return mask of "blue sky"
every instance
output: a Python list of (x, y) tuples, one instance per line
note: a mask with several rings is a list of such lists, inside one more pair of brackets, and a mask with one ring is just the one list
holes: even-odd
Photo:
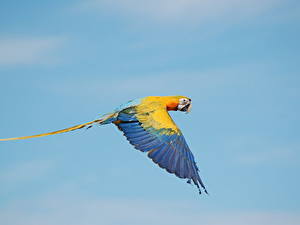
[(81, 225), (85, 224), (94, 225), (136, 224), (175, 225), (189, 224), (222, 225), (255, 224), (295, 225), (300, 223), (299, 173), (300, 169), (300, 108), (299, 104), (300, 92), (299, 59), (300, 43), (300, 5), (298, 1), (284, 0), (223, 0), (164, 0), (140, 1), (136, 0), (20, 1), (11, 0), (0, 2), (0, 60), (1, 138), (27, 135), (56, 130), (95, 119), (131, 99), (151, 95), (185, 95), (193, 98), (193, 111), (189, 114), (171, 112), (172, 116), (183, 132), (200, 168), (202, 178), (211, 195), (198, 196), (196, 189), (156, 166), (146, 156), (132, 147), (114, 126), (106, 126), (38, 139), (0, 143), (0, 223), (6, 225)]

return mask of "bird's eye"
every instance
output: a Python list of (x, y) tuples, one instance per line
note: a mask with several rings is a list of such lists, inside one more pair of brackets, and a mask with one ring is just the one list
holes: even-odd
[(187, 103), (187, 99), (185, 98), (181, 98), (183, 99), (180, 99), (181, 104), (186, 104)]
[(179, 103), (180, 101), (180, 104), (186, 104), (190, 101), (189, 100), (185, 98), (181, 98), (183, 99), (180, 99)]

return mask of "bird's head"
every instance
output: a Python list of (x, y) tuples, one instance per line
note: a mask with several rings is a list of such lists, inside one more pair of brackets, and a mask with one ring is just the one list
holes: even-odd
[(190, 112), (192, 106), (191, 101), (191, 99), (187, 97), (183, 96), (172, 96), (168, 97), (170, 96), (166, 97), (167, 102), (166, 100), (167, 110), (170, 111), (175, 111)]
[(177, 110), (185, 112), (190, 112), (192, 106), (191, 99), (186, 97), (182, 97), (184, 98), (180, 98), (178, 103)]

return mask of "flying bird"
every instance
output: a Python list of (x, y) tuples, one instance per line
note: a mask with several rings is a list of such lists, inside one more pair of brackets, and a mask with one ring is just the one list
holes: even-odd
[(106, 114), (100, 118), (93, 121), (56, 131), (36, 135), (2, 139), (0, 141), (18, 140), (45, 136), (62, 133), (84, 128), (89, 128), (96, 124), (104, 125), (107, 124), (115, 124), (128, 140), (136, 149), (147, 153), (149, 158), (160, 167), (182, 179), (187, 179), (187, 183), (194, 183), (198, 189), (200, 194), (202, 188), (206, 194), (207, 191), (199, 175), (199, 170), (197, 166), (193, 155), (188, 146), (182, 133), (170, 116), (168, 111), (176, 111), (189, 112), (192, 106), (190, 98), (183, 96), (150, 96), (148, 97), (132, 100), (118, 107), (111, 113)]

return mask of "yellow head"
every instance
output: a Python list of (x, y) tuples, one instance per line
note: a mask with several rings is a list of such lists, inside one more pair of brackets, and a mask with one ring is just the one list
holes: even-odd
[(167, 105), (166, 106), (166, 107), (168, 111), (177, 111), (190, 112), (192, 104), (191, 103), (191, 99), (185, 96), (163, 96), (159, 97), (151, 96), (152, 97), (148, 97), (150, 101), (160, 101)]

